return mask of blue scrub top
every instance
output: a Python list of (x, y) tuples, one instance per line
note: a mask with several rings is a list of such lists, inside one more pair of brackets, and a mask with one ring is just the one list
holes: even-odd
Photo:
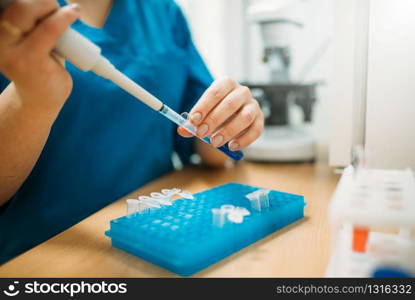
[[(53, 126), (49, 137), (41, 155), (30, 175), (18, 191), (7, 204), (0, 208), (0, 264), (59, 233), (100, 209), (148, 182), (172, 170), (171, 154), (175, 151), (186, 164), (192, 152), (192, 140), (178, 137), (175, 125), (113, 84), (91, 73), (85, 73), (68, 64), (68, 69), (74, 80), (74, 88)], [(115, 0), (104, 28), (100, 29), (91, 28), (79, 21), (72, 26), (100, 46), (103, 54), (119, 69), (178, 112), (189, 111), (213, 80), (193, 44), (185, 18), (177, 5), (171, 0)], [(0, 91), (9, 83), (0, 75)]]

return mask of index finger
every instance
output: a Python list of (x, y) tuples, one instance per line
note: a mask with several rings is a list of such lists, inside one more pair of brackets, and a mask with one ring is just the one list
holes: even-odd
[(0, 15), (0, 32), (2, 45), (6, 45), (17, 43), (22, 39), (24, 35), (31, 31), (39, 20), (43, 19), (56, 10), (59, 6), (55, 0), (34, 0), (30, 1), (26, 0), (15, 0), (6, 5), (1, 6), (4, 8)]
[(192, 123), (196, 125), (201, 124), (206, 117), (213, 108), (219, 103), (231, 92), (238, 86), (238, 83), (234, 80), (228, 77), (223, 78), (215, 81), (205, 92), (196, 104), (192, 109), (189, 114), (189, 118)]
[(49, 53), (55, 46), (59, 39), (62, 35), (68, 28), (79, 16), (79, 5), (74, 3), (65, 6), (59, 9), (47, 18), (42, 20), (37, 26), (21, 43), (22, 47), (27, 47), (33, 49), (33, 52), (44, 53)]

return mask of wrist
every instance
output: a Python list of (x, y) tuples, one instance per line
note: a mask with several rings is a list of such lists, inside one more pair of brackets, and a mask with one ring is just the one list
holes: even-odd
[(48, 93), (35, 93), (33, 89), (28, 89), (22, 88), (16, 84), (11, 83), (11, 87), (14, 91), (17, 100), (22, 109), (29, 112), (29, 111), (45, 117), (50, 116), (56, 117), (62, 108), (66, 100), (55, 99)]
[(12, 82), (2, 93), (6, 99), (4, 100), (9, 102), (9, 107), (19, 113), (22, 117), (26, 118), (30, 118), (33, 122), (41, 123), (45, 123), (51, 126), (58, 114), (63, 105), (56, 102), (50, 101), (37, 101), (34, 97), (30, 97), (30, 94), (19, 88)]

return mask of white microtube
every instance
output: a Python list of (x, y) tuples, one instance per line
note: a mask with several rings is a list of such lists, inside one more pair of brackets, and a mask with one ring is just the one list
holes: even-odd
[(270, 190), (266, 189), (262, 189), (258, 191), (260, 203), (261, 203), (261, 208), (264, 209), (264, 208), (269, 209), (270, 206), (268, 194), (269, 194)]
[(229, 221), (239, 224), (243, 222), (245, 216), (251, 215), (250, 214), (250, 213), (246, 208), (242, 207), (235, 207), (228, 215), (227, 217)]
[(243, 216), (247, 216), (250, 215), (249, 209), (248, 211), (246, 208), (242, 207), (236, 207), (234, 211), (235, 211), (239, 214)]
[(232, 212), (233, 210), (234, 212), (235, 206), (233, 205), (222, 205), (220, 209), (221, 209), (224, 214), (227, 214)]
[(249, 194), (245, 196), (249, 199), (250, 203), (252, 209), (257, 211), (261, 211), (261, 206), (260, 199), (255, 195)]
[(223, 227), (225, 223), (225, 215), (221, 209), (219, 209), (215, 208), (211, 210), (212, 212), (212, 221), (213, 225), (219, 227)]
[(153, 199), (147, 196), (140, 196), (138, 199), (143, 203), (149, 207), (150, 208), (161, 208), (161, 205), (156, 201)]
[(179, 189), (174, 188), (172, 189), (162, 189), (161, 192), (163, 195), (169, 199), (169, 201), (173, 202), (173, 198), (175, 194), (179, 191), (181, 190)]
[(246, 195), (250, 202), (251, 208), (255, 210), (260, 211), (267, 209), (270, 207), (269, 198), (268, 193), (269, 195), (270, 190), (266, 189), (260, 189)]
[(172, 189), (162, 189), (161, 192), (162, 194), (169, 197), (175, 194), (176, 192)]
[(192, 124), (190, 122), (188, 119), (189, 119), (189, 115), (188, 112), (184, 112), (180, 114), (183, 119), (184, 119), (182, 126), (188, 130), (191, 133), (195, 135), (196, 135), (196, 127)]
[(171, 197), (165, 195), (157, 192), (152, 192), (150, 195), (152, 199), (158, 202), (158, 203), (162, 205), (170, 206), (172, 205), (172, 201)]
[(182, 191), (180, 190), (182, 189), (174, 188), (170, 190), (172, 192), (170, 193), (176, 194)]
[(236, 207), (233, 205), (222, 205), (219, 209), (215, 208), (211, 210), (212, 212), (212, 224), (215, 226), (219, 227), (223, 227), (228, 221), (232, 223), (236, 223), (239, 224), (243, 222), (245, 216), (251, 215), (250, 214), (250, 213), (246, 208), (242, 207)]
[(171, 197), (175, 195), (180, 192), (181, 192), (181, 189), (175, 188), (171, 188), (173, 189), (162, 189), (161, 192), (163, 195)]
[(236, 211), (234, 211), (230, 213), (227, 216), (228, 220), (234, 223), (235, 223), (239, 224), (243, 222), (244, 217), (239, 213)]
[(195, 199), (193, 194), (190, 192), (185, 190), (180, 192), (179, 192), (176, 194), (183, 198), (188, 199), (193, 199), (191, 200)]
[(135, 199), (128, 199), (126, 200), (127, 206), (127, 216), (137, 212), (138, 210), (139, 212), (139, 204), (140, 204), (139, 200)]
[(183, 198), (190, 199), (194, 199), (194, 197), (192, 193), (188, 191), (179, 189), (178, 188), (174, 188), (172, 189), (162, 189), (161, 192), (163, 195), (169, 197), (171, 201), (173, 197), (173, 196), (177, 195)]

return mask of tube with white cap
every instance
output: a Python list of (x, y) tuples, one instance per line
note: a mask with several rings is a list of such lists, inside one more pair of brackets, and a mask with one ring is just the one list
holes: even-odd
[[(70, 62), (79, 69), (86, 72), (91, 71), (113, 82), (130, 94), (151, 108), (157, 111), (178, 125), (187, 128), (191, 126), (183, 126), (190, 123), (185, 119), (135, 82), (114, 67), (108, 59), (101, 55), (101, 50), (98, 46), (76, 31), (70, 28), (62, 35), (53, 51)], [(235, 160), (241, 160), (243, 157), (243, 151), (232, 151), (225, 145), (218, 148), (216, 148)], [(8, 4), (11, 0), (0, 0), (0, 10)], [(210, 143), (208, 138), (202, 139), (203, 142)], [(196, 134), (193, 130), (192, 134)]]
[(90, 71), (113, 82), (132, 95), (153, 109), (158, 111), (162, 109), (163, 105), (162, 102), (115, 68), (108, 59), (101, 55), (101, 49), (95, 44), (76, 31), (70, 28), (62, 36), (55, 47), (54, 51), (62, 57), (69, 61), (78, 68), (85, 72)]

